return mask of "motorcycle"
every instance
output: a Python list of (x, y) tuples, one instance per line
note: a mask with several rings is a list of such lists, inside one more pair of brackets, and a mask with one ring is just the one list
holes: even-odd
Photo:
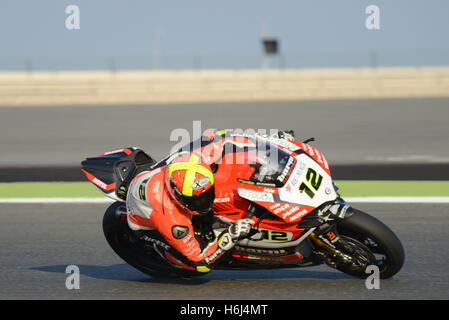
[[(215, 198), (214, 213), (211, 222), (222, 226), (213, 230), (216, 236), (233, 221), (249, 217), (256, 221), (248, 237), (239, 241), (230, 252), (219, 260), (214, 268), (220, 270), (244, 270), (305, 267), (325, 264), (347, 274), (361, 278), (369, 276), (366, 271), (369, 266), (377, 266), (381, 279), (390, 278), (400, 270), (404, 262), (404, 249), (398, 237), (382, 222), (370, 215), (347, 204), (338, 192), (338, 188), (332, 180), (329, 165), (321, 152), (309, 144), (312, 139), (301, 142), (271, 137), (251, 137), (243, 136), (223, 139), (223, 145), (231, 144), (234, 152), (229, 152), (223, 157), (235, 155), (236, 148), (247, 155), (255, 155), (259, 163), (249, 165), (256, 169), (249, 179), (238, 178), (235, 182), (238, 196), (248, 201), (249, 205), (246, 212), (233, 208), (227, 198)], [(170, 161), (170, 156), (158, 162), (140, 149), (129, 147), (107, 152), (82, 161), (82, 170), (86, 176), (99, 190), (116, 201), (107, 208), (103, 218), (103, 232), (108, 243), (117, 255), (133, 267), (153, 277), (197, 277), (203, 273), (173, 267), (158, 254), (158, 246), (163, 248), (165, 244), (150, 235), (157, 230), (146, 231), (144, 242), (127, 225), (126, 197), (127, 189), (132, 178), (144, 171), (150, 171), (165, 165)], [(229, 175), (228, 169), (236, 167), (218, 164), (214, 174)], [(195, 223), (191, 220), (197, 235), (203, 234), (204, 223)], [(202, 140), (196, 145), (205, 152), (211, 144)], [(195, 143), (191, 144), (184, 149), (191, 151)]]

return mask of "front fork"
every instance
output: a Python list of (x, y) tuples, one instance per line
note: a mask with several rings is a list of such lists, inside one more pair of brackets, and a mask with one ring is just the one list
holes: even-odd
[(351, 206), (346, 203), (341, 197), (338, 197), (334, 203), (326, 205), (325, 207), (318, 211), (317, 219), (322, 222), (309, 236), (310, 240), (314, 245), (318, 254), (322, 256), (329, 265), (334, 263), (330, 261), (338, 260), (344, 262), (350, 262), (351, 257), (341, 252), (338, 248), (338, 242), (340, 239), (336, 226), (340, 220), (350, 217), (354, 212)]

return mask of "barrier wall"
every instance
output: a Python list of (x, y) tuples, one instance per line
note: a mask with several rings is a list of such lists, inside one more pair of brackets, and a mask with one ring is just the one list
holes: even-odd
[(439, 97), (449, 97), (449, 67), (421, 67), (417, 68), (370, 68), (348, 69), (295, 69), (273, 70), (197, 70), (131, 71), (66, 71), (0, 72), (0, 106), (110, 104), (190, 103), (194, 102), (304, 100), (332, 99), (370, 98)]

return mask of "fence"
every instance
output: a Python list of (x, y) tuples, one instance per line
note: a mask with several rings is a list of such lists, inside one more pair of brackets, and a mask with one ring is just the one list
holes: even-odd
[(0, 106), (26, 105), (99, 104), (135, 104), (238, 101), (296, 100), (401, 97), (434, 97), (449, 96), (449, 67), (433, 67), (405, 68), (356, 68), (322, 69), (242, 70), (212, 70), (118, 71), (49, 71), (19, 72), (0, 72)]
[(46, 70), (51, 71), (74, 70), (107, 70), (111, 71), (128, 70), (183, 70), (187, 69), (194, 70), (219, 69), (259, 69), (266, 63), (273, 69), (322, 68), (346, 68), (379, 67), (432, 66), (449, 65), (449, 50), (430, 51), (426, 50), (417, 51), (386, 51), (378, 52), (373, 50), (368, 52), (320, 52), (282, 53), (276, 56), (268, 58), (261, 55), (224, 54), (220, 55), (195, 54), (189, 55), (175, 55), (160, 53), (149, 53), (145, 56), (112, 56), (108, 57), (100, 56), (92, 57), (84, 56), (48, 57), (0, 57), (0, 70), (7, 71), (33, 71)]

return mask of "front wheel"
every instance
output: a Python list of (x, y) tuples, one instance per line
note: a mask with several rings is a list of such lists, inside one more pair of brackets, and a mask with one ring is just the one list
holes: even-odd
[(397, 237), (387, 226), (377, 219), (362, 211), (355, 209), (354, 214), (338, 223), (337, 228), (339, 234), (356, 240), (368, 248), (374, 255), (376, 259), (376, 264), (379, 269), (381, 279), (389, 278), (396, 274), (402, 268), (404, 261), (404, 250), (400, 241)]

